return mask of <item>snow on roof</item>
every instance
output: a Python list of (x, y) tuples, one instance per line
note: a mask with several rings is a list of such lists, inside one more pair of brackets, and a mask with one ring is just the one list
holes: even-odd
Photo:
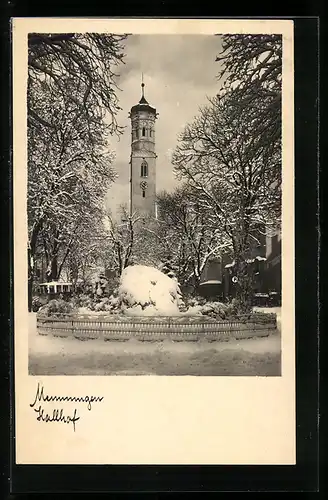
[(72, 285), (72, 283), (70, 282), (54, 281), (50, 282), (41, 283), (39, 286), (48, 286), (65, 285)]
[(210, 285), (212, 284), (217, 285), (222, 284), (222, 282), (218, 280), (208, 280), (199, 284), (201, 285), (199, 286), (206, 285)]
[[(264, 261), (268, 260), (264, 257), (260, 256), (256, 256), (255, 258), (249, 259), (246, 260), (247, 263), (254, 263), (256, 259), (257, 260), (260, 261)], [(230, 263), (226, 265), (225, 264), (225, 268), (230, 268), (234, 266), (235, 265), (235, 261), (234, 261)]]
[(256, 261), (254, 260), (262, 261), (266, 261), (267, 259), (265, 257), (257, 256), (255, 258), (251, 259), (247, 259), (246, 262), (249, 263), (253, 263)]

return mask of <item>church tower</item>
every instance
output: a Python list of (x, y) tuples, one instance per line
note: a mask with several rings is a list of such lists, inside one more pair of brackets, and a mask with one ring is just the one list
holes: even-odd
[(144, 94), (144, 88), (145, 86), (142, 80), (142, 95), (139, 103), (131, 108), (129, 117), (131, 120), (131, 146), (130, 169), (130, 213), (137, 212), (144, 215), (156, 216), (156, 166), (155, 139), (155, 121), (158, 115), (155, 108), (151, 107), (147, 101)]

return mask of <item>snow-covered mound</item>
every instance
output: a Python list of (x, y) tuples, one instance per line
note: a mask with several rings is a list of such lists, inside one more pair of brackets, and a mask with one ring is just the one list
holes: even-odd
[(136, 265), (127, 267), (122, 274), (118, 291), (118, 295), (124, 310), (124, 314), (140, 316), (172, 316), (179, 315), (179, 305), (181, 298), (179, 286), (178, 282), (155, 268), (141, 265)]

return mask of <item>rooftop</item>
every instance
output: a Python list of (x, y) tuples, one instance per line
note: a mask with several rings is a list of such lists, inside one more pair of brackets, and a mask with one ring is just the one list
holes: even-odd
[(145, 84), (142, 82), (141, 86), (142, 90), (142, 95), (140, 100), (138, 104), (133, 106), (131, 109), (131, 113), (137, 112), (140, 111), (147, 111), (155, 115), (156, 115), (156, 109), (149, 105), (149, 104), (144, 95), (144, 90)]

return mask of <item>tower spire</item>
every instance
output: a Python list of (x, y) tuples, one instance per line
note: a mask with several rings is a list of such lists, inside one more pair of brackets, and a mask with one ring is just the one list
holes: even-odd
[(145, 88), (144, 79), (144, 75), (142, 71), (142, 81), (141, 85), (142, 91), (142, 96), (139, 102), (141, 104), (143, 103), (148, 104), (145, 98), (144, 93), (144, 86)]

